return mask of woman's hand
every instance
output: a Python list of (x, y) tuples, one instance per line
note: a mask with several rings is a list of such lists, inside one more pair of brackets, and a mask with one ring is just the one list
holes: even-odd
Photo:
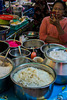
[(49, 19), (51, 24), (55, 25), (58, 31), (59, 35), (60, 35), (64, 34), (64, 31), (61, 26), (59, 20), (54, 17), (53, 17)]
[(55, 25), (57, 27), (59, 24), (60, 26), (59, 20), (54, 17), (53, 17), (49, 19), (51, 24)]

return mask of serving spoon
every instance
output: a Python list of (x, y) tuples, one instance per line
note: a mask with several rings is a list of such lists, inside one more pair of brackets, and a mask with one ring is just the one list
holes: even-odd
[(64, 50), (67, 52), (67, 48), (61, 47), (58, 48)]
[(6, 59), (10, 49), (10, 47), (7, 52), (1, 65), (2, 67), (4, 65), (5, 59)]
[(21, 56), (21, 49), (19, 45), (18, 47), (19, 51), (19, 52)]

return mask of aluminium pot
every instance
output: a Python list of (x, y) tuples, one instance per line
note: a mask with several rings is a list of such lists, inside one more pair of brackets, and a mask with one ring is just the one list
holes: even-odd
[[(57, 75), (57, 77), (55, 83), (60, 84), (67, 84), (67, 61), (65, 61), (54, 59), (53, 58), (49, 56), (50, 52), (54, 50), (55, 51), (63, 50), (61, 49), (56, 47), (57, 48), (51, 48), (47, 50), (44, 54), (45, 58), (43, 62), (43, 64), (44, 64), (48, 65), (54, 69)], [(62, 55), (62, 57), (63, 57), (63, 56)]]
[[(23, 64), (19, 66), (16, 68), (15, 69), (11, 74), (10, 76), (12, 81), (13, 81), (14, 85), (14, 90), (16, 94), (19, 98), (21, 100), (22, 100), (23, 96), (23, 94), (31, 98), (32, 96), (34, 99), (35, 100), (35, 98), (39, 98), (43, 96), (46, 98), (49, 98), (50, 94), (51, 95), (53, 88), (53, 83), (55, 82), (56, 78), (56, 74), (54, 70), (52, 70), (54, 69), (46, 65), (35, 63), (25, 63), (27, 64)], [(54, 77), (52, 78), (54, 78), (52, 82), (46, 85), (38, 87), (30, 87), (24, 86), (21, 84), (16, 82), (13, 77), (16, 72), (20, 70), (28, 67), (28, 66), (31, 67), (32, 65), (32, 67), (47, 71), (49, 73)]]

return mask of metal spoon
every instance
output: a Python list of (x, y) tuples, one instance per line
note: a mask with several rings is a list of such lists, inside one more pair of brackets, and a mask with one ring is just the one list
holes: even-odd
[(4, 65), (5, 59), (6, 59), (10, 49), (10, 47), (7, 52), (1, 65), (2, 67)]
[(14, 42), (16, 37), (16, 32), (14, 36)]
[(58, 48), (64, 50), (67, 52), (67, 48), (61, 47)]

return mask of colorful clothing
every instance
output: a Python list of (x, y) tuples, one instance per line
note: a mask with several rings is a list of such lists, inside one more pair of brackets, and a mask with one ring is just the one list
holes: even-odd
[(45, 40), (47, 36), (47, 35), (60, 40), (61, 41), (65, 43), (67, 42), (67, 18), (64, 18), (64, 19), (60, 21), (60, 24), (63, 30), (64, 30), (64, 34), (63, 35), (59, 35), (58, 31), (57, 30), (56, 26), (55, 26), (51, 24), (50, 25), (49, 18), (50, 17), (45, 17), (42, 21), (40, 28), (39, 35), (40, 35), (40, 39), (44, 41), (45, 41)]

